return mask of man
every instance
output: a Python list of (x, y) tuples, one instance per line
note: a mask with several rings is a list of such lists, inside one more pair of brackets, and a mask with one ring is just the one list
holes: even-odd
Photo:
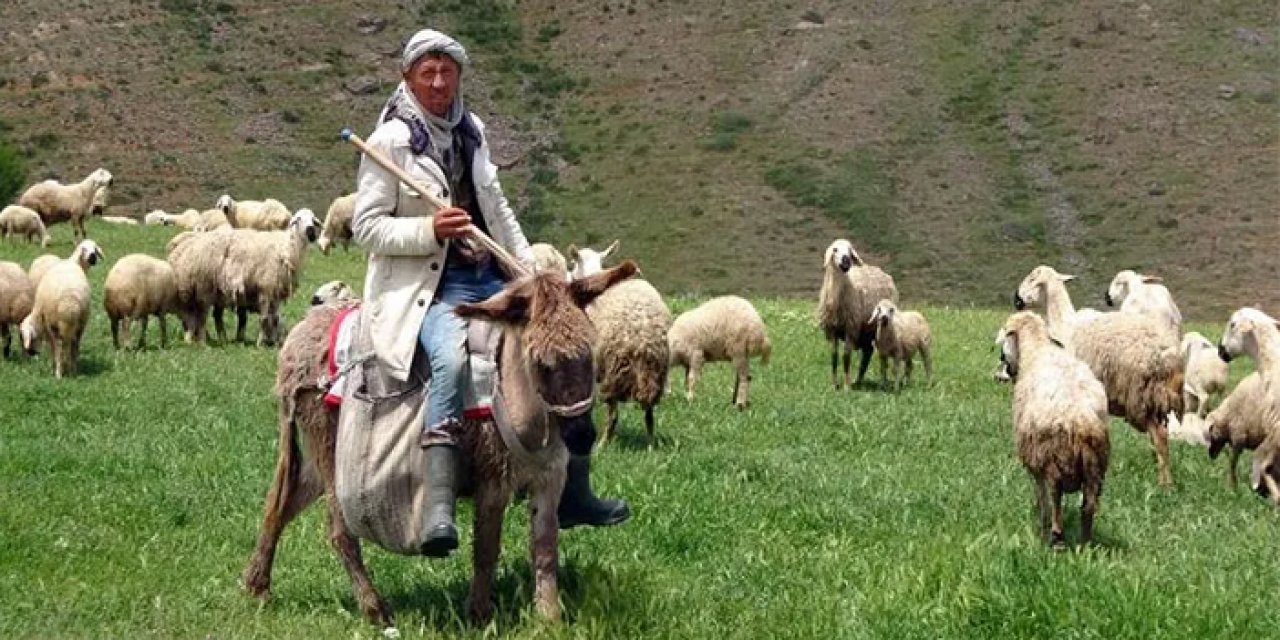
[[(432, 370), (425, 424), (418, 443), (427, 449), (429, 491), (423, 554), (443, 557), (459, 545), (453, 518), (458, 478), (457, 434), (462, 425), (463, 385), (468, 384), (465, 324), (452, 311), (457, 304), (482, 301), (502, 289), (506, 276), (490, 256), (461, 241), (470, 224), (489, 234), (510, 253), (527, 263), (533, 261), (528, 243), (500, 187), (481, 121), (464, 107), (461, 84), (469, 63), (464, 48), (455, 40), (434, 30), (421, 30), (406, 43), (400, 63), (403, 80), (386, 103), (376, 129), (367, 142), (452, 206), (435, 211), (425, 198), (399, 183), (397, 177), (366, 158), (359, 167), (357, 202), (352, 222), (353, 239), (370, 254), (365, 285), (366, 308), (377, 362), (395, 378), (407, 381), (416, 351), (421, 348)], [(623, 523), (630, 515), (625, 501), (599, 499), (590, 491), (588, 456), (570, 458), (559, 512), (561, 529), (583, 524), (599, 526)]]

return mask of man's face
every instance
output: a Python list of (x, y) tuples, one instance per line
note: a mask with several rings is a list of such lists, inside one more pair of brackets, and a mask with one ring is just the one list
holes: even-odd
[(458, 89), (460, 70), (458, 64), (448, 55), (436, 53), (423, 56), (404, 76), (406, 83), (421, 106), (435, 116), (442, 117), (446, 116)]

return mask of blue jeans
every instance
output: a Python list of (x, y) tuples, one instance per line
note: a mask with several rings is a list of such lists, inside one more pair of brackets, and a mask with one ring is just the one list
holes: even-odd
[(450, 422), (462, 419), (464, 408), (464, 385), (469, 384), (468, 354), (466, 349), (467, 323), (452, 312), (458, 304), (480, 302), (499, 292), (504, 284), (494, 267), (480, 268), (458, 265), (449, 265), (437, 289), (436, 298), (428, 309), (420, 329), (419, 342), (427, 357), (431, 374), (424, 427), (430, 432), (428, 439), (444, 443), (452, 442), (452, 438), (443, 430)]

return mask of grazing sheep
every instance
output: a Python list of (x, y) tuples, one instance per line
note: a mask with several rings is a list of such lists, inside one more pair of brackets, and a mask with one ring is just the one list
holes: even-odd
[(23, 237), (30, 242), (40, 241), (41, 248), (47, 247), (50, 237), (42, 220), (37, 212), (29, 208), (17, 205), (11, 205), (0, 211), (0, 231), (5, 239), (15, 236)]
[(166, 347), (167, 335), (166, 314), (177, 312), (177, 282), (173, 268), (166, 261), (142, 254), (130, 254), (118, 260), (106, 277), (104, 291), (104, 306), (110, 322), (113, 343), (116, 348), (120, 348), (120, 326), (123, 321), (124, 342), (129, 342), (131, 320), (140, 320), (141, 326), (136, 348), (144, 348), (148, 320), (151, 315), (157, 316), (160, 329), (160, 345)]
[(89, 317), (91, 301), (91, 290), (85, 271), (105, 257), (94, 241), (86, 239), (79, 244), (71, 256), (50, 267), (36, 288), (31, 313), (22, 321), (21, 328), (24, 349), (34, 356), (37, 339), (42, 339), (50, 345), (53, 357), (55, 378), (61, 379), (64, 374), (75, 375), (78, 370), (80, 342)]
[(1232, 450), (1228, 465), (1227, 482), (1234, 489), (1237, 484), (1237, 462), (1242, 451), (1257, 449), (1270, 434), (1276, 431), (1280, 416), (1267, 400), (1261, 376), (1255, 372), (1244, 378), (1224, 400), (1206, 419), (1205, 435), (1209, 445), (1208, 453), (1211, 459), (1216, 459), (1224, 446), (1230, 444)]
[(223, 212), (217, 209), (212, 209), (201, 212), (195, 209), (188, 209), (180, 214), (169, 214), (161, 210), (155, 210), (147, 214), (144, 219), (146, 225), (159, 225), (176, 226), (195, 231), (210, 231), (231, 226)]
[(202, 233), (191, 231), (180, 233), (170, 240), (167, 251), (168, 261), (174, 270), (178, 295), (178, 309), (184, 324), (184, 338), (187, 343), (204, 343), (207, 338), (205, 324), (211, 309), (219, 341), (225, 343), (226, 337), (222, 311), (231, 304), (223, 295), (220, 286), (224, 260), (235, 236), (229, 229), (212, 233)]
[(1108, 306), (1117, 307), (1123, 312), (1146, 314), (1163, 320), (1172, 331), (1181, 333), (1182, 316), (1167, 288), (1162, 283), (1162, 278), (1139, 274), (1131, 270), (1124, 270), (1116, 273), (1104, 298)]
[(291, 219), (290, 211), (280, 201), (273, 199), (267, 199), (263, 201), (234, 201), (229, 194), (224, 194), (216, 201), (215, 208), (223, 212), (232, 227), (240, 229), (251, 229), (265, 231), (274, 231), (283, 230), (289, 226)]
[(574, 258), (573, 264), (569, 267), (571, 279), (579, 279), (600, 272), (603, 268), (603, 263), (619, 246), (620, 241), (616, 240), (603, 251), (598, 252), (590, 248), (579, 249), (576, 245), (569, 246), (569, 252)]
[(705, 362), (733, 361), (737, 371), (731, 403), (741, 409), (748, 405), (748, 391), (751, 377), (749, 360), (753, 356), (759, 356), (762, 363), (767, 364), (772, 348), (762, 319), (750, 302), (738, 296), (724, 296), (712, 299), (676, 318), (668, 332), (670, 366), (681, 366), (685, 368), (686, 398), (692, 400), (702, 366)]
[(1274, 506), (1280, 507), (1280, 430), (1276, 430), (1258, 448), (1253, 456), (1251, 478), (1251, 486), (1258, 495), (1270, 499)]
[(1140, 432), (1148, 434), (1155, 448), (1160, 486), (1169, 486), (1173, 483), (1168, 451), (1169, 414), (1179, 415), (1182, 411), (1183, 366), (1178, 335), (1170, 331), (1162, 321), (1140, 314), (1119, 312), (1082, 314), (1075, 311), (1064, 285), (1072, 276), (1062, 276), (1050, 267), (1042, 266), (1032, 271), (1023, 281), (1015, 295), (1015, 305), (1019, 310), (1030, 304), (1044, 304), (1047, 310), (1047, 325), (1052, 336), (1065, 345), (1072, 354), (1086, 363), (1105, 387), (1111, 415), (1122, 417)]
[(27, 274), (20, 265), (12, 262), (0, 262), (0, 337), (3, 341), (3, 357), (9, 358), (11, 350), (11, 339), (10, 326), (16, 327), (30, 314), (34, 299), (34, 288)]
[(352, 193), (335, 199), (328, 209), (317, 245), (322, 254), (327, 255), (331, 246), (336, 242), (341, 244), (344, 251), (348, 249), (353, 235), (351, 227), (351, 222), (353, 217), (357, 193)]
[(355, 295), (353, 289), (343, 281), (333, 280), (322, 285), (314, 292), (310, 302), (310, 306), (329, 305), (339, 305), (359, 301), (359, 296)]
[[(865, 264), (849, 241), (838, 238), (824, 252), (824, 278), (817, 308), (818, 321), (826, 337), (832, 344), (831, 368), (833, 385), (838, 391), (843, 387), (837, 373), (840, 345), (844, 344), (843, 370), (845, 387), (861, 384), (872, 355), (875, 332), (870, 323), (875, 306), (879, 300), (886, 299), (897, 303), (898, 294), (893, 278), (877, 267)], [(861, 351), (861, 360), (856, 380), (852, 383), (849, 376), (852, 352), (855, 347)]]
[(552, 245), (545, 243), (534, 243), (529, 246), (533, 256), (533, 267), (535, 271), (549, 271), (562, 274), (568, 279), (570, 275), (566, 258)]
[(1203, 419), (1209, 410), (1209, 402), (1212, 396), (1225, 390), (1229, 373), (1228, 365), (1220, 358), (1215, 345), (1206, 338), (1197, 332), (1188, 332), (1183, 336), (1182, 345), (1185, 372), (1183, 389), (1184, 405), (1184, 422), (1191, 414)]
[(879, 302), (872, 313), (871, 322), (874, 326), (875, 346), (880, 356), (880, 372), (883, 387), (888, 388), (887, 363), (892, 358), (896, 390), (901, 389), (905, 380), (910, 380), (913, 365), (912, 358), (918, 353), (922, 361), (928, 382), (932, 383), (933, 375), (931, 353), (932, 338), (930, 328), (923, 315), (914, 311), (900, 311), (892, 301), (886, 299)]
[(20, 196), (18, 204), (38, 212), (46, 226), (66, 221), (70, 221), (73, 226), (75, 238), (84, 238), (87, 234), (84, 227), (84, 220), (92, 213), (95, 197), (99, 188), (110, 185), (113, 179), (111, 173), (100, 167), (78, 184), (64, 185), (55, 180), (48, 180), (34, 184)]
[(303, 208), (294, 213), (287, 229), (283, 231), (268, 232), (234, 229), (229, 232), (233, 239), (226, 254), (221, 273), (219, 287), (223, 298), (236, 308), (238, 320), (236, 341), (244, 341), (247, 315), (251, 310), (259, 313), (261, 330), (257, 342), (258, 346), (278, 344), (283, 337), (281, 329), (280, 307), (296, 290), (308, 244), (316, 239), (319, 225), (312, 210)]
[(138, 225), (138, 220), (134, 218), (125, 216), (102, 216), (101, 220), (106, 223), (124, 225)]
[(997, 342), (1001, 349), (1001, 357), (1015, 381), (1012, 411), (1015, 440), (1020, 460), (1037, 484), (1036, 497), (1041, 533), (1052, 546), (1064, 545), (1061, 499), (1063, 493), (1083, 492), (1081, 511), (1081, 542), (1087, 544), (1092, 538), (1093, 522), (1107, 469), (1110, 450), (1107, 413), (1107, 397), (1102, 384), (1091, 372), (1087, 365), (1053, 342), (1043, 319), (1031, 312), (1019, 312), (1007, 320)]

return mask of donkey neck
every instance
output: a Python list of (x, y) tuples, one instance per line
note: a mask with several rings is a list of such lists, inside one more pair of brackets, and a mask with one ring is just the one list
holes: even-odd
[(526, 452), (536, 454), (559, 441), (558, 434), (554, 434), (551, 428), (551, 421), (544, 404), (539, 396), (525, 359), (525, 354), (519, 329), (505, 327), (502, 332), (498, 345), (496, 395), (494, 399), (500, 418), (499, 430), (509, 430)]

